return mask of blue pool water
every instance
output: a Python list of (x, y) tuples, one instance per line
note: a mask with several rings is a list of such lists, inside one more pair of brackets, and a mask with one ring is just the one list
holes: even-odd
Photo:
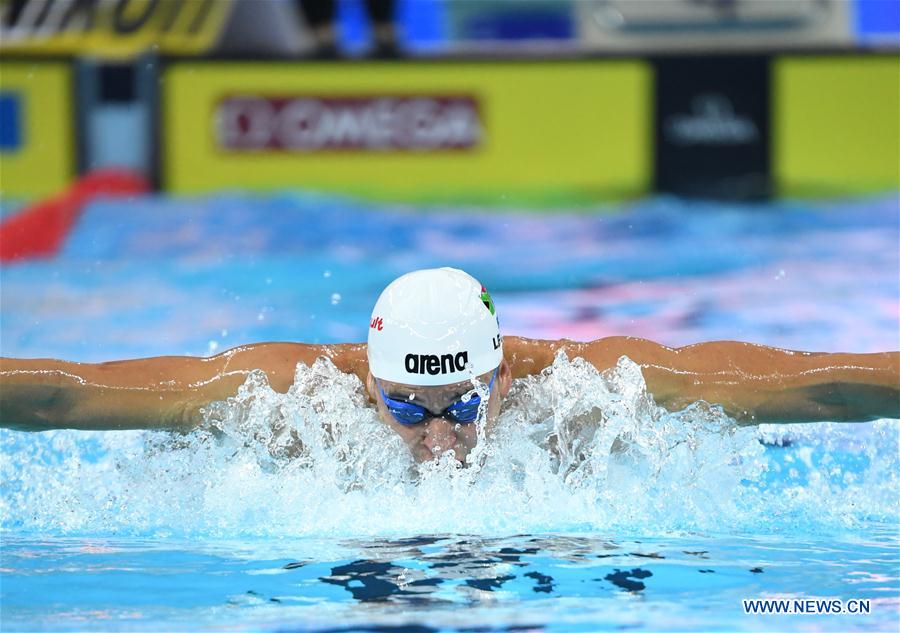
[[(554, 630), (896, 630), (900, 617), (900, 428), (896, 421), (737, 428), (716, 409), (700, 402), (677, 414), (659, 410), (645, 391), (639, 370), (626, 359), (604, 376), (577, 362), (558, 359), (551, 373), (515, 384), (494, 435), (469, 470), (442, 463), (417, 467), (367, 404), (358, 382), (323, 362), (299, 368), (293, 389), (280, 395), (254, 376), (233, 399), (212, 407), (204, 424), (187, 436), (155, 432), (0, 434), (1, 630), (238, 630), (307, 631)], [(90, 207), (57, 259), (0, 268), (2, 355), (95, 361), (158, 354), (208, 354), (251, 340), (363, 341), (373, 300), (390, 279), (412, 268), (444, 264), (464, 267), (489, 286), (507, 334), (588, 339), (614, 334), (644, 336), (672, 346), (723, 338), (822, 351), (876, 351), (900, 348), (900, 211), (895, 198), (730, 207), (657, 199), (611, 207), (568, 209), (550, 215), (512, 209), (405, 208), (309, 194), (107, 201)], [(743, 615), (741, 599), (770, 597), (871, 599), (870, 615)]]

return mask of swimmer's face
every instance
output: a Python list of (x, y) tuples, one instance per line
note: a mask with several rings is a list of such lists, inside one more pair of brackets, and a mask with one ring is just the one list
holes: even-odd
[[(370, 374), (366, 383), (370, 396), (376, 401), (380, 419), (402, 437), (418, 463), (437, 458), (445, 452), (452, 450), (457, 460), (464, 462), (467, 455), (477, 443), (476, 423), (461, 423), (437, 415), (459, 399), (462, 395), (472, 391), (473, 385), (469, 381), (443, 386), (421, 387), (386, 381), (378, 381), (388, 396), (423, 406), (430, 414), (422, 422), (412, 425), (405, 425), (396, 421), (385, 405), (376, 381)], [(503, 360), (488, 401), (487, 418), (487, 432), (491, 430), (496, 420), (503, 397), (508, 393), (511, 382), (510, 366)], [(486, 385), (490, 382), (493, 372), (480, 375), (478, 380)]]

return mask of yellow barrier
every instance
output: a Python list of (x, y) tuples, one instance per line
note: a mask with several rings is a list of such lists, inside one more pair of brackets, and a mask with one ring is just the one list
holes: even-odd
[(73, 103), (71, 70), (68, 64), (52, 62), (4, 62), (0, 63), (0, 105), (3, 115), (0, 149), (0, 191), (4, 197), (23, 198), (41, 197), (59, 192), (71, 182), (75, 169), (73, 130)]
[(823, 56), (776, 59), (774, 67), (773, 146), (773, 172), (780, 195), (835, 195), (895, 190), (900, 189), (900, 56), (861, 56), (855, 57)]
[[(111, 58), (129, 58), (146, 51), (171, 55), (194, 55), (207, 52), (215, 43), (223, 29), (233, 5), (231, 0), (116, 0), (111, 2), (96, 2), (60, 4), (62, 10), (53, 20), (29, 30), (28, 26), (6, 31), (0, 41), (0, 50), (7, 53), (48, 55), (87, 54)], [(40, 4), (32, 0), (30, 4)]]
[[(586, 63), (429, 62), (384, 64), (234, 63), (178, 63), (165, 68), (163, 80), (163, 182), (169, 191), (193, 193), (228, 188), (274, 189), (300, 187), (405, 199), (455, 199), (476, 197), (577, 195), (602, 196), (638, 195), (648, 191), (651, 171), (651, 69), (644, 61), (609, 61)], [(422, 130), (404, 128), (396, 112), (417, 112), (426, 112)], [(330, 122), (326, 129), (302, 118), (313, 109)], [(379, 116), (383, 126), (368, 124)]]

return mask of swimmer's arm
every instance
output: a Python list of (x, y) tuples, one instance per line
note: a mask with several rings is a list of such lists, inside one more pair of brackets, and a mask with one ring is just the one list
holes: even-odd
[[(601, 370), (613, 367), (621, 356), (627, 356), (640, 365), (649, 391), (657, 403), (670, 410), (678, 410), (698, 400), (721, 405), (727, 414), (742, 424), (780, 423), (831, 421), (859, 422), (885, 418), (900, 418), (900, 352), (861, 354), (796, 352), (745, 343), (727, 341), (703, 343), (674, 349), (650, 341), (628, 337), (611, 337), (587, 343), (518, 340), (513, 342), (514, 351), (523, 358), (538, 356), (535, 362), (521, 366), (533, 374), (533, 367), (550, 365), (558, 349), (563, 348), (570, 358), (581, 356)], [(511, 339), (505, 338), (505, 348)]]
[(202, 421), (201, 409), (212, 402), (233, 396), (252, 370), (259, 369), (265, 372), (275, 391), (285, 392), (293, 382), (296, 363), (312, 364), (319, 356), (329, 356), (340, 370), (365, 377), (365, 347), (356, 345), (317, 346), (285, 343), (266, 343), (240, 347), (209, 358), (185, 357), (161, 357), (92, 364), (43, 359), (22, 359), (0, 358), (0, 426), (23, 431), (39, 431), (56, 429), (103, 430), (154, 429), (189, 430)]

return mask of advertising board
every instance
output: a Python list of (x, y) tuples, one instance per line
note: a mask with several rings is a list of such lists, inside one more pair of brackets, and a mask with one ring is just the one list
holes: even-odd
[(79, 0), (75, 2), (48, 2), (44, 0), (22, 0), (0, 27), (0, 51), (23, 55), (91, 55), (109, 58), (128, 58), (147, 52), (158, 54), (187, 55), (205, 53), (216, 43), (232, 9), (232, 0)]
[(657, 191), (688, 196), (747, 199), (767, 197), (771, 192), (769, 156), (769, 58), (760, 56), (708, 56), (663, 57), (656, 62), (655, 149), (654, 153), (655, 183)]
[(71, 68), (68, 63), (43, 61), (25, 62), (3, 60), (0, 64), (0, 169), (0, 190), (4, 197), (28, 199), (54, 194), (65, 188), (72, 180), (75, 168), (74, 122)]
[(840, 195), (881, 192), (900, 189), (900, 57), (896, 54), (879, 55), (853, 55), (789, 56), (773, 60), (773, 174), (780, 195)]
[(171, 191), (196, 193), (224, 188), (274, 189), (299, 187), (404, 199), (454, 199), (496, 196), (619, 196), (646, 193), (650, 183), (651, 69), (640, 60), (608, 60), (587, 62), (496, 62), (428, 61), (393, 64), (356, 64), (244, 62), (173, 63), (164, 68), (162, 85), (163, 187)]

